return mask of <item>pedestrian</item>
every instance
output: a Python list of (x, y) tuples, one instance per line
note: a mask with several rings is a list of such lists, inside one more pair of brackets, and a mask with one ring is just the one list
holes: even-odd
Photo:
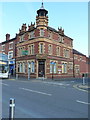
[(44, 73), (45, 72), (41, 71), (41, 78), (42, 76), (44, 81)]
[(13, 69), (11, 69), (11, 75), (13, 75)]

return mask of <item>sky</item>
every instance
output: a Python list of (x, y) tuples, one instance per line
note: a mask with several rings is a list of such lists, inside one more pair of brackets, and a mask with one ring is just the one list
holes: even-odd
[[(48, 24), (49, 26), (55, 28), (57, 31), (58, 29), (58, 27), (62, 27), (64, 30), (65, 35), (66, 35), (72, 38), (73, 40), (73, 48), (84, 54), (88, 56), (88, 2), (44, 2), (44, 7), (47, 11), (48, 10), (49, 23)], [(36, 22), (36, 17), (37, 13), (36, 12), (41, 6), (41, 2), (0, 2), (0, 42), (1, 42), (5, 41), (5, 37), (6, 33), (9, 33), (11, 37), (9, 38), (14, 38), (17, 32), (18, 34), (19, 30), (19, 29), (23, 23), (29, 24)]]

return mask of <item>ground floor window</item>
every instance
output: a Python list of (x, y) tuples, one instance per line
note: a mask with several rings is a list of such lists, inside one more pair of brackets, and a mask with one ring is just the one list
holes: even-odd
[(54, 61), (50, 62), (50, 73), (56, 73), (56, 62), (52, 62)]
[(75, 73), (78, 74), (80, 73), (80, 70), (79, 65), (75, 65)]
[(62, 73), (67, 73), (67, 63), (62, 63)]
[(31, 73), (34, 73), (35, 69), (35, 64), (32, 60), (31, 65)]
[(23, 70), (23, 65), (24, 64), (20, 63), (20, 71), (22, 74)]
[(25, 63), (23, 63), (23, 71), (25, 74)]
[(28, 65), (28, 70), (29, 68), (30, 66), (30, 72), (33, 73), (35, 72), (35, 62), (31, 61), (33, 62), (29, 62)]

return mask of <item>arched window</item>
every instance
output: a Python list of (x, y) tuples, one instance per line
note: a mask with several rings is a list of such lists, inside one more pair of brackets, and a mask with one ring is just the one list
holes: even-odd
[(35, 71), (35, 62), (33, 60), (32, 62), (28, 62), (28, 72), (30, 67), (30, 73), (34, 73)]
[(48, 48), (48, 52), (51, 56), (52, 52), (52, 46), (53, 45), (49, 44)]
[(20, 63), (20, 71), (22, 74), (23, 70), (23, 65), (24, 64)]
[(45, 44), (41, 43), (39, 45), (39, 53), (42, 54), (44, 53), (44, 45)]
[(34, 73), (35, 69), (35, 64), (32, 60), (31, 65), (31, 73)]
[(50, 62), (50, 73), (56, 73), (56, 62), (52, 62), (54, 61)]
[(56, 62), (54, 62), (54, 73), (56, 73)]
[(62, 63), (62, 73), (67, 73), (67, 63)]

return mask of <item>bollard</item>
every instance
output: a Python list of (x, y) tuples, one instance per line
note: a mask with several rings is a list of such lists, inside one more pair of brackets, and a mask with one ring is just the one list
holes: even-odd
[(28, 75), (28, 80), (30, 80), (30, 68), (29, 66)]
[(10, 99), (9, 112), (9, 120), (14, 120), (15, 110), (15, 99), (11, 98)]
[(83, 77), (83, 85), (85, 85), (85, 77)]
[(16, 74), (16, 79), (18, 79), (18, 74)]

